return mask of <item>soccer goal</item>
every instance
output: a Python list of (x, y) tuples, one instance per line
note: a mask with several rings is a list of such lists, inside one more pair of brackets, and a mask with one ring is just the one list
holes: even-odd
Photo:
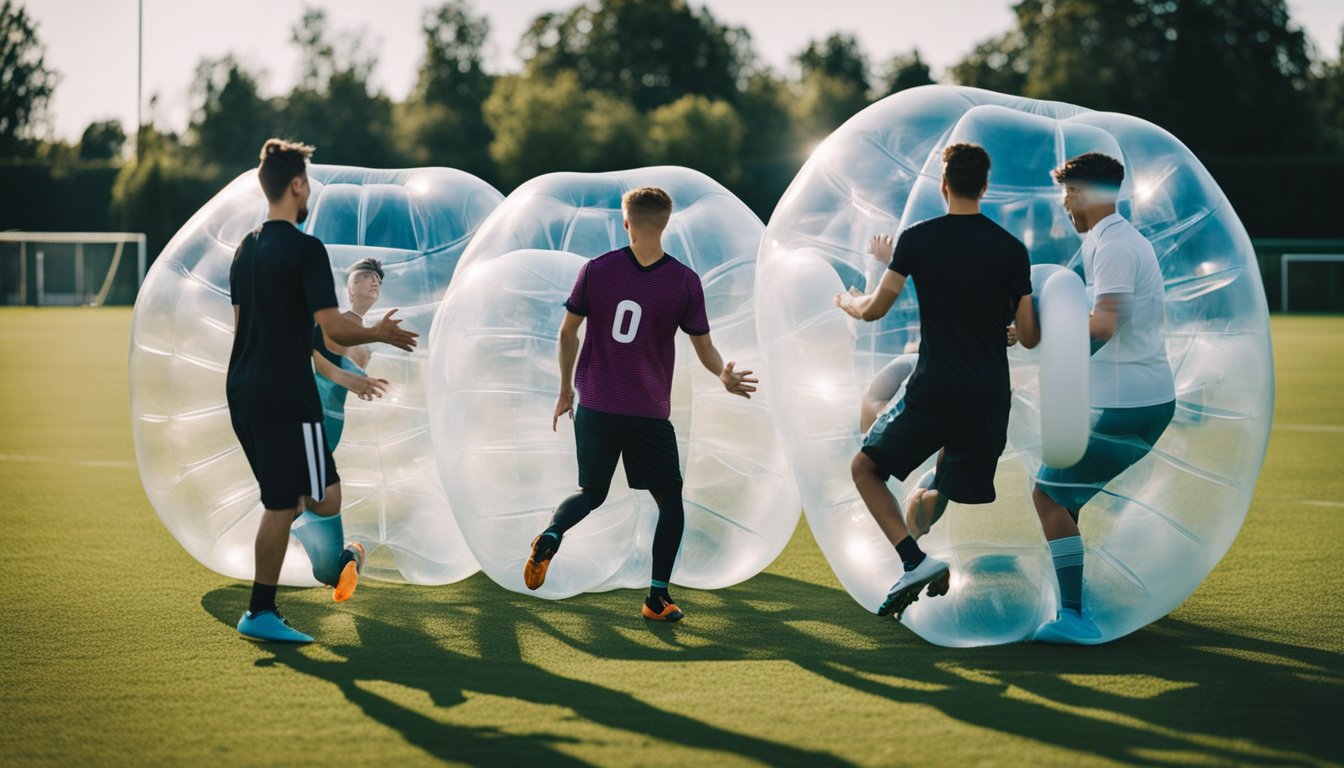
[(1289, 312), (1290, 284), (1290, 266), (1294, 264), (1312, 264), (1319, 265), (1307, 275), (1299, 274), (1293, 294), (1299, 298), (1295, 303), (1296, 311), (1339, 311), (1344, 305), (1344, 254), (1298, 254), (1284, 253), (1281, 257), (1280, 275), (1281, 289), (1280, 311)]
[[(100, 306), (110, 304), (133, 304), (146, 271), (146, 236), (142, 233), (114, 232), (54, 232), (0, 231), (0, 303), (12, 305), (64, 306)], [(134, 257), (128, 252), (134, 247)]]

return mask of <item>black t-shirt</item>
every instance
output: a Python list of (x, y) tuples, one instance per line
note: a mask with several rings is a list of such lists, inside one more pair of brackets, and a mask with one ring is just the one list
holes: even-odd
[(233, 304), (239, 307), (239, 317), (227, 375), (227, 396), (232, 417), (301, 422), (321, 422), (323, 414), (315, 383), (312, 364), (314, 312), (337, 305), (331, 267), (325, 248), (319, 240), (301, 232), (289, 222), (271, 220), (247, 236), (236, 249), (230, 272), (230, 291)]
[(984, 215), (948, 215), (920, 222), (904, 231), (898, 239), (890, 269), (913, 279), (918, 296), (921, 336), (918, 364), (907, 386), (906, 400), (909, 405), (938, 412), (997, 412), (1008, 407), (1011, 395), (1004, 329), (1012, 321), (1019, 298), (1031, 294), (1030, 261), (1025, 245)]

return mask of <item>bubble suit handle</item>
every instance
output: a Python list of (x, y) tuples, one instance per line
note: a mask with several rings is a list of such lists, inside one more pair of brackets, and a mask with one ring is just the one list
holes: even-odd
[(1073, 271), (1052, 265), (1037, 265), (1032, 271), (1033, 286), (1040, 285), (1040, 421), (1042, 460), (1049, 466), (1063, 468), (1076, 464), (1086, 451), (1090, 425), (1089, 394), (1089, 312), (1083, 281)]

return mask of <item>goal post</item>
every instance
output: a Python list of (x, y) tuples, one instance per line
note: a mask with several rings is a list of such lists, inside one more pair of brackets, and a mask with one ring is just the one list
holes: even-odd
[(1344, 264), (1344, 253), (1335, 253), (1331, 254), (1321, 253), (1282, 253), (1280, 264), (1280, 312), (1288, 312), (1290, 307), (1289, 302), (1290, 291), (1289, 286), (1289, 268), (1291, 264), (1299, 263), (1329, 263)]
[[(4, 231), (0, 233), (0, 304), (101, 306), (105, 304), (132, 304), (146, 273), (146, 237), (144, 233), (122, 232), (60, 232)], [(134, 259), (129, 253), (134, 247)]]

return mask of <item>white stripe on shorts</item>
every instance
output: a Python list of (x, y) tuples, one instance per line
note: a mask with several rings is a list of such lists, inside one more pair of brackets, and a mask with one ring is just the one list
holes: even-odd
[(315, 446), (313, 424), (303, 423), (302, 425), (310, 486), (309, 497), (315, 500), (321, 500), (322, 496), (318, 482), (317, 464), (315, 460)]
[(323, 422), (318, 422), (314, 424), (317, 437), (315, 443), (315, 452), (319, 469), (320, 488), (319, 495), (314, 497), (316, 500), (321, 501), (325, 495), (325, 489), (328, 484), (325, 471), (325, 464), (326, 440)]

